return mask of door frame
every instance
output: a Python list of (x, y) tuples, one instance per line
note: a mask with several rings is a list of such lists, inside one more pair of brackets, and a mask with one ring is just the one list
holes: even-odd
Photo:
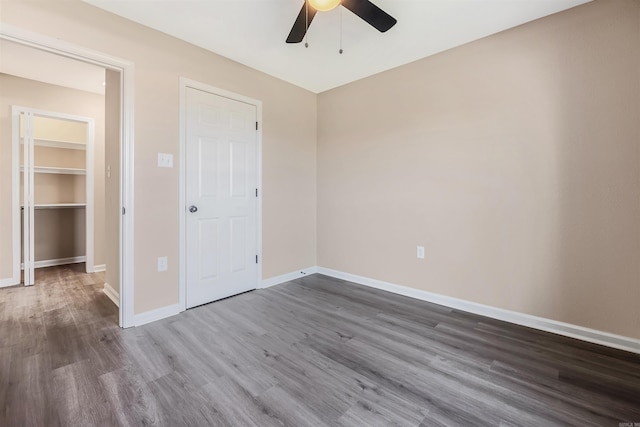
[[(35, 117), (44, 117), (86, 124), (85, 157), (85, 167), (86, 171), (85, 180), (85, 269), (87, 273), (94, 273), (94, 160), (95, 123), (93, 118), (20, 106), (12, 105), (12, 150), (19, 153), (20, 149), (19, 120), (19, 115), (29, 113)], [(29, 201), (24, 198), (24, 215), (29, 209), (29, 225), (25, 220), (23, 239), (33, 241), (34, 225), (33, 200)], [(29, 182), (29, 192), (33, 187), (34, 171), (30, 170), (32, 166), (34, 145), (30, 145), (30, 164), (25, 166), (23, 174), (30, 173), (29, 180), (24, 179), (25, 183)], [(35, 259), (31, 257), (28, 269), (34, 269)], [(20, 169), (20, 164), (12, 163), (13, 172)], [(11, 157), (14, 162), (18, 161), (19, 155)], [(30, 285), (26, 280), (27, 275), (25, 271), (25, 287)], [(19, 187), (19, 179), (12, 184)], [(20, 264), (19, 256), (13, 262)], [(27, 141), (25, 134), (24, 142), (26, 145)], [(30, 251), (32, 253), (31, 243), (29, 243)], [(31, 141), (36, 139), (31, 135)], [(29, 273), (28, 278), (33, 279)], [(27, 189), (25, 184), (25, 195)], [(14, 251), (16, 250), (14, 241)], [(25, 270), (27, 266), (25, 262)]]
[(257, 136), (257, 185), (258, 189), (257, 206), (257, 246), (258, 258), (256, 284), (255, 289), (260, 288), (260, 283), (262, 276), (262, 158), (262, 101), (183, 77), (180, 77), (180, 115), (179, 122), (180, 142), (179, 153), (180, 157), (179, 170), (179, 288), (179, 306), (181, 311), (186, 311), (186, 208), (186, 108), (187, 104), (186, 99), (187, 88), (192, 88), (237, 101), (256, 106), (256, 119), (258, 123)]
[[(134, 66), (133, 62), (89, 49), (57, 39), (7, 24), (3, 24), (0, 28), (0, 39), (88, 63), (119, 72), (121, 77), (120, 169), (121, 177), (120, 206), (122, 214), (119, 223), (120, 272), (119, 325), (124, 328), (133, 326), (134, 310)], [(13, 203), (13, 230), (14, 244), (19, 241), (19, 227), (14, 227), (17, 221), (19, 225), (19, 197), (17, 188), (12, 195)], [(14, 281), (20, 282), (19, 262), (17, 273), (14, 265)], [(18, 176), (19, 171), (13, 171), (12, 177)]]

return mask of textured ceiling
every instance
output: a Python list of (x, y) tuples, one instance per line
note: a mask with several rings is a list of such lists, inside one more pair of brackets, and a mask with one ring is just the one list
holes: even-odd
[[(375, 4), (397, 19), (398, 23), (386, 33), (380, 33), (342, 6), (329, 12), (318, 13), (308, 32), (309, 47), (305, 48), (303, 44), (286, 44), (285, 40), (304, 0), (85, 0), (86, 2), (194, 44), (314, 92), (321, 92), (398, 66), (504, 30), (587, 2), (589, 0), (374, 0)], [(344, 54), (339, 55), (341, 19)]]

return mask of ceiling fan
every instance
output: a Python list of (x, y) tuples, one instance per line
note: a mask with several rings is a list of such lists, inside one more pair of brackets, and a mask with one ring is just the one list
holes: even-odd
[(318, 11), (329, 11), (340, 5), (342, 5), (381, 32), (385, 32), (395, 25), (397, 20), (368, 0), (305, 0), (305, 4), (302, 7), (286, 40), (287, 43), (298, 43), (302, 42), (309, 26)]

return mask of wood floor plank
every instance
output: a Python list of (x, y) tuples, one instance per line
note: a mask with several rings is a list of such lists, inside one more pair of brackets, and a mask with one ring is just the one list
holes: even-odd
[(200, 386), (220, 376), (220, 372), (216, 368), (216, 363), (208, 361), (209, 355), (205, 353), (198, 351), (197, 347), (192, 345), (190, 341), (186, 341), (184, 335), (176, 333), (167, 321), (147, 326), (146, 331), (152, 341), (155, 351), (159, 352), (160, 357), (164, 358), (173, 371), (178, 371), (189, 378), (191, 382)]
[[(14, 365), (18, 364), (21, 374), (18, 381), (11, 380), (6, 397), (7, 401), (5, 408), (8, 425), (47, 425), (51, 419), (50, 425), (54, 425), (55, 416), (51, 418), (47, 399), (52, 390), (49, 374), (50, 370), (44, 356), (38, 354), (19, 359), (12, 359)], [(29, 400), (24, 400), (27, 395)]]
[(201, 426), (457, 426), (615, 426), (627, 422), (640, 422), (640, 356), (447, 308), (320, 275), (312, 275), (271, 288), (247, 293), (193, 309), (176, 316), (140, 327), (123, 330), (117, 326), (118, 310), (102, 292), (104, 273), (86, 274), (82, 264), (38, 269), (36, 286), (0, 289), (0, 426)]
[(52, 371), (52, 391), (56, 391), (52, 397), (59, 398), (64, 398), (56, 402), (55, 409), (58, 414), (63, 425), (113, 425), (115, 421), (115, 415), (107, 403), (107, 394), (89, 360), (82, 360), (77, 362), (63, 366)]
[(261, 395), (258, 400), (261, 406), (265, 408), (272, 419), (278, 419), (284, 426), (299, 427), (314, 427), (326, 425), (313, 411), (313, 406), (316, 400), (308, 401), (302, 401), (293, 394), (282, 387), (278, 386), (274, 386)]
[(158, 417), (163, 425), (186, 426), (227, 426), (240, 425), (231, 423), (219, 412), (220, 402), (207, 400), (207, 396), (200, 387), (193, 384), (190, 379), (179, 372), (175, 371), (147, 384), (149, 391), (157, 403), (156, 408), (159, 412)]
[(132, 366), (127, 366), (102, 375), (97, 379), (104, 389), (111, 413), (116, 421), (110, 425), (129, 426), (158, 426), (169, 425), (161, 419), (161, 409), (157, 403), (157, 399), (152, 393), (147, 384)]
[(132, 361), (132, 363), (135, 367), (136, 372), (145, 382), (149, 382), (171, 373), (174, 369), (173, 361), (160, 349), (158, 344), (149, 336), (145, 329), (139, 328), (124, 331), (121, 343), (125, 352)]
[(211, 407), (214, 407), (225, 425), (234, 426), (278, 427), (286, 425), (269, 407), (265, 405), (254, 395), (244, 388), (233, 379), (223, 376), (216, 380), (209, 383), (202, 388), (202, 393)]

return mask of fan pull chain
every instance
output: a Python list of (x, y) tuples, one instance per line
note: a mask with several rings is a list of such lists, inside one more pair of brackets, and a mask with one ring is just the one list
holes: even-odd
[(308, 31), (309, 27), (308, 22), (308, 0), (305, 0), (305, 48), (308, 48)]
[(343, 11), (341, 7), (340, 10), (340, 45), (339, 54), (343, 54), (342, 42), (343, 38), (343, 24), (342, 26), (343, 18)]

